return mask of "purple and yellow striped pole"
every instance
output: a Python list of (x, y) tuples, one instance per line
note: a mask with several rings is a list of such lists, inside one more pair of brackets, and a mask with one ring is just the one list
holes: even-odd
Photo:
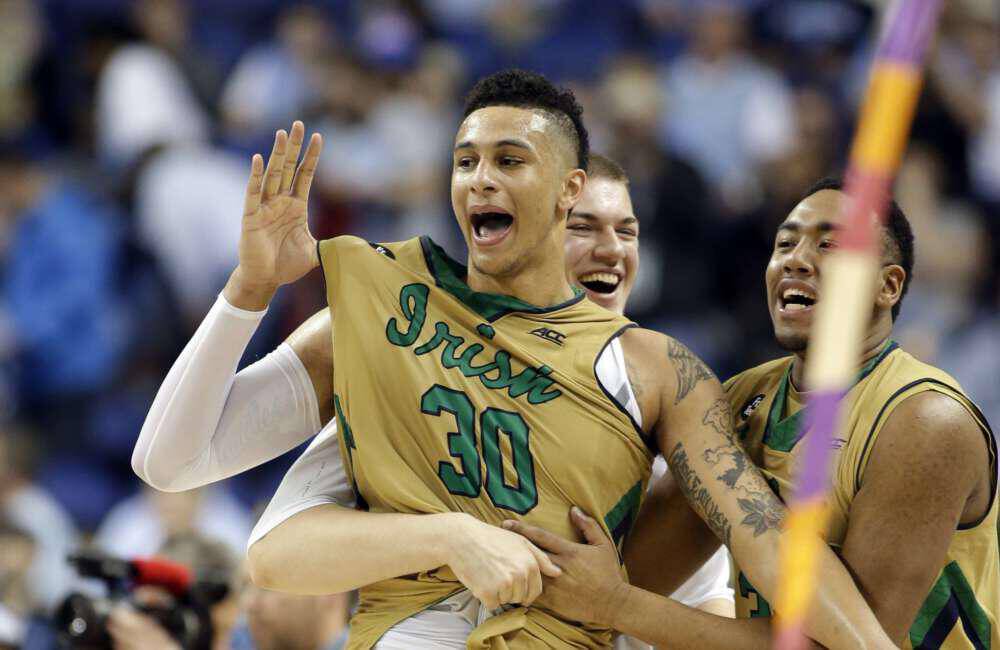
[(809, 345), (806, 381), (811, 394), (804, 424), (808, 432), (796, 491), (787, 516), (778, 595), (775, 646), (779, 650), (796, 650), (804, 647), (803, 622), (815, 592), (816, 564), (827, 522), (826, 495), (828, 490), (831, 440), (841, 425), (841, 401), (857, 373), (863, 335), (868, 322), (879, 263), (877, 220), (884, 216), (892, 181), (902, 158), (921, 86), (923, 57), (936, 24), (941, 0), (897, 0), (889, 8), (853, 144), (844, 188), (849, 197), (839, 249), (825, 265), (822, 295)]

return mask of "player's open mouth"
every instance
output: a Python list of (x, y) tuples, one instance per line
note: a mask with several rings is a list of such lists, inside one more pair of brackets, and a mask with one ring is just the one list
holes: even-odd
[(606, 272), (595, 272), (582, 275), (578, 280), (583, 287), (589, 291), (599, 294), (610, 294), (615, 292), (621, 282), (621, 278), (617, 274)]
[(783, 290), (780, 295), (778, 301), (781, 312), (786, 315), (795, 314), (811, 311), (812, 307), (816, 304), (818, 299), (815, 293), (810, 290), (803, 287), (790, 287)]
[(510, 231), (513, 223), (513, 216), (506, 212), (495, 208), (490, 208), (486, 210), (470, 213), (470, 218), (474, 240), (479, 246), (489, 246), (499, 244)]

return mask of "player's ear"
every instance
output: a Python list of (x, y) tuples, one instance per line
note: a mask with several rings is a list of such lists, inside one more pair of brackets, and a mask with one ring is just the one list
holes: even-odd
[(568, 213), (576, 204), (580, 200), (587, 180), (587, 176), (585, 171), (577, 168), (570, 171), (564, 176), (557, 205), (560, 211)]
[(901, 299), (902, 291), (906, 276), (905, 270), (899, 264), (889, 264), (882, 267), (880, 271), (880, 279), (876, 301), (879, 307), (888, 311)]

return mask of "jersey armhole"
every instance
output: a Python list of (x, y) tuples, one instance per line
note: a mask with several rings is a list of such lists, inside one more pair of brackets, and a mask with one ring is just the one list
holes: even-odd
[(629, 376), (620, 339), (621, 335), (629, 329), (638, 326), (631, 322), (614, 333), (597, 354), (594, 365), (594, 374), (598, 385), (609, 400), (629, 419), (640, 438), (644, 442), (651, 454), (655, 456), (659, 453), (655, 440), (645, 434), (642, 428), (642, 415)]
[(965, 403), (949, 393), (963, 394), (948, 384), (932, 378), (921, 378), (903, 386), (890, 396), (883, 405), (876, 417), (868, 434), (855, 470), (855, 478), (854, 493), (860, 491), (863, 475), (868, 463), (877, 437), (888, 411), (899, 399), (903, 395), (918, 385), (926, 383), (942, 387), (949, 391), (936, 391), (957, 401), (964, 408), (969, 409), (986, 439), (989, 458), (991, 483), (990, 487), (989, 506), (982, 516), (971, 522), (957, 525), (957, 530), (968, 530), (976, 527), (987, 519), (996, 506), (998, 485), (998, 449), (996, 437), (984, 415), (975, 404), (966, 398)]

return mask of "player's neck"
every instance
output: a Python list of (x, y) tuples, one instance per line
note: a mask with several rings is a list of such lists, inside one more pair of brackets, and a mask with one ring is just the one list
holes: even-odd
[[(857, 372), (879, 354), (892, 332), (871, 331), (862, 343), (863, 352), (860, 361), (857, 366)], [(795, 353), (795, 357), (790, 378), (793, 387), (800, 392), (810, 389), (805, 384), (804, 378), (807, 361), (806, 351)]]
[(475, 291), (512, 296), (533, 305), (540, 307), (547, 307), (559, 304), (572, 298), (575, 294), (565, 275), (564, 263), (561, 257), (554, 255), (551, 261), (547, 260), (542, 265), (529, 267), (517, 274), (500, 277), (483, 274), (470, 265), (467, 280), (469, 287)]

